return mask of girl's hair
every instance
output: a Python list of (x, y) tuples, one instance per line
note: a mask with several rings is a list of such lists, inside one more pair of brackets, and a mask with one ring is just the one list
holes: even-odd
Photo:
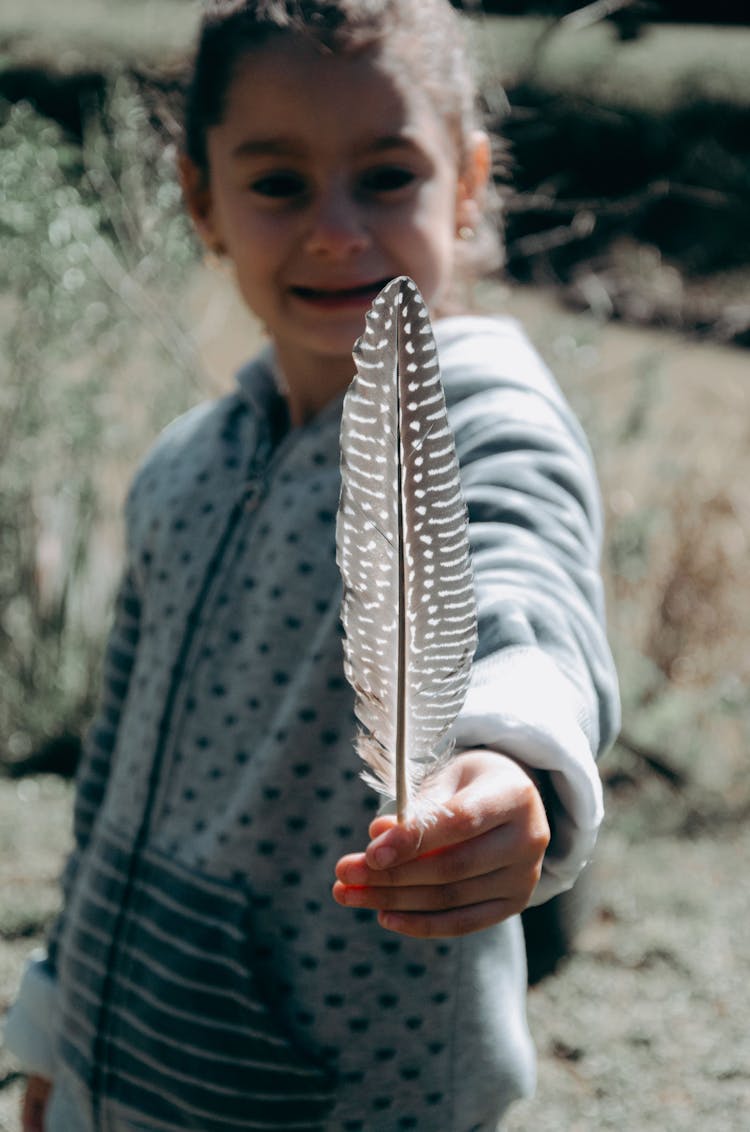
[[(455, 144), (460, 165), (467, 159), (472, 133), (481, 126), (478, 94), (461, 19), (448, 0), (207, 0), (199, 31), (191, 76), (187, 85), (184, 114), (184, 150), (208, 181), (207, 131), (222, 122), (229, 88), (244, 57), (250, 51), (286, 34), (305, 38), (324, 52), (349, 55), (384, 43), (395, 44), (411, 77), (424, 91), (448, 127)], [(485, 215), (482, 228), (463, 252), (467, 274), (475, 277), (500, 264), (500, 242), (495, 224)]]

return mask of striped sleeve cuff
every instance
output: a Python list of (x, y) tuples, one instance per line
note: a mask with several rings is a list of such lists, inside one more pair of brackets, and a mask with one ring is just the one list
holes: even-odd
[(22, 979), (18, 996), (7, 1017), (3, 1033), (4, 1045), (19, 1061), (24, 1072), (37, 1074), (50, 1080), (54, 1078), (56, 1061), (55, 1044), (58, 1010), (57, 986), (46, 962), (46, 951), (38, 949), (30, 954)]
[(496, 749), (532, 769), (547, 773), (552, 793), (545, 797), (552, 836), (544, 861), (542, 875), (530, 903), (535, 906), (570, 888), (591, 856), (603, 816), (602, 785), (584, 728), (585, 712), (573, 685), (565, 678), (549, 656), (536, 648), (518, 647), (505, 650), (476, 664), (468, 696), (454, 727), (457, 746), (465, 749), (480, 746)]

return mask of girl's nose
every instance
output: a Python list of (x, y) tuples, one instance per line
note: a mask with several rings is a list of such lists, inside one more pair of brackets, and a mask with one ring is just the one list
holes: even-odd
[(314, 207), (306, 241), (307, 251), (315, 255), (333, 259), (345, 259), (366, 249), (371, 241), (362, 210), (346, 186), (331, 186), (320, 195)]

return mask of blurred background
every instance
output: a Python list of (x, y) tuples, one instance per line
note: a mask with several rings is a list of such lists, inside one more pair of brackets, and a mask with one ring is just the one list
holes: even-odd
[[(611, 639), (622, 681), (624, 720), (621, 741), (602, 763), (609, 812), (596, 863), (556, 922), (538, 925), (530, 1011), (541, 1059), (539, 1096), (518, 1109), (508, 1128), (553, 1132), (750, 1128), (749, 852), (750, 590), (750, 15), (746, 4), (639, 0), (466, 3), (481, 70), (487, 122), (497, 135), (497, 183), (506, 235), (506, 269), (479, 289), (482, 308), (519, 317), (556, 374), (588, 432), (599, 467), (607, 522), (604, 559)], [(25, 953), (42, 935), (57, 903), (56, 879), (69, 841), (70, 780), (97, 689), (99, 663), (121, 557), (120, 508), (133, 468), (161, 427), (190, 404), (231, 387), (233, 369), (254, 350), (260, 334), (234, 298), (230, 279), (203, 262), (182, 212), (175, 170), (182, 74), (200, 7), (188, 0), (4, 0), (0, 20), (0, 1012), (11, 1000)], [(0, 1132), (16, 1132), (20, 1079), (8, 1056), (0, 1052)], [(577, 925), (572, 956), (557, 961)]]

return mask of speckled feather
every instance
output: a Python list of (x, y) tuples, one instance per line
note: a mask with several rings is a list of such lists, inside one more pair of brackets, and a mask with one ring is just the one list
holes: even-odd
[(476, 611), (468, 543), (466, 509), (462, 495), (454, 440), (448, 421), (435, 343), (426, 306), (413, 280), (400, 276), (383, 289), (368, 312), (365, 331), (353, 350), (357, 372), (345, 397), (341, 430), (341, 492), (337, 522), (337, 559), (343, 580), (344, 669), (355, 692), (355, 710), (361, 726), (356, 749), (367, 765), (363, 776), (376, 790), (395, 800), (399, 821), (413, 820), (422, 827), (434, 819), (436, 807), (419, 793), (426, 780), (451, 753), (450, 729), (465, 699), (477, 637)]

